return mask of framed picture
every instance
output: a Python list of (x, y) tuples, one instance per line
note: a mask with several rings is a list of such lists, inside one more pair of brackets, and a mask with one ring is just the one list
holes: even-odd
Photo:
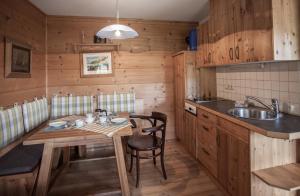
[(110, 52), (90, 52), (88, 53), (81, 53), (81, 77), (94, 77), (111, 76), (114, 74), (113, 70), (112, 53)]
[(20, 43), (8, 38), (5, 38), (5, 77), (8, 78), (30, 78), (31, 76), (31, 47), (27, 45)]

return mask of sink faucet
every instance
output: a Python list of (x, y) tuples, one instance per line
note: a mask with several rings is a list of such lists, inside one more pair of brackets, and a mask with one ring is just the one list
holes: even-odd
[(246, 101), (248, 102), (249, 99), (253, 100), (259, 103), (264, 106), (268, 109), (273, 112), (276, 117), (278, 117), (280, 112), (279, 109), (279, 103), (278, 99), (272, 98), (271, 100), (272, 104), (270, 106), (266, 104), (257, 97), (251, 96), (246, 96)]

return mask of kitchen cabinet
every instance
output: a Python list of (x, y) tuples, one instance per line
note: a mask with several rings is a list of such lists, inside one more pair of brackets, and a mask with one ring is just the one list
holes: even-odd
[[(204, 37), (200, 39), (200, 50), (197, 56), (201, 60), (197, 60), (197, 67), (203, 67), (221, 65), (236, 64), (252, 62), (271, 61), (296, 60), (300, 60), (300, 26), (297, 20), (300, 13), (300, 2), (297, 0), (263, 0), (259, 1), (251, 0), (210, 0), (210, 8), (209, 19), (205, 24), (201, 24), (199, 28), (199, 35)], [(206, 24), (208, 22), (208, 36), (205, 32)], [(204, 40), (208, 40), (209, 45), (206, 46)]]
[(184, 131), (184, 139), (183, 144), (188, 152), (194, 157), (196, 157), (196, 131), (197, 121), (197, 117), (191, 113), (187, 111), (185, 111), (185, 115), (184, 122), (185, 126)]
[(184, 107), (184, 102), (186, 98), (190, 97), (194, 97), (196, 94), (196, 83), (197, 85), (196, 79), (197, 73), (195, 65), (196, 61), (195, 60), (196, 56), (195, 52), (184, 51), (178, 53), (173, 56), (174, 66), (174, 87), (175, 101), (174, 99), (175, 107), (175, 135), (178, 140), (184, 140), (185, 135), (184, 118), (185, 114)]
[(215, 124), (216, 120), (216, 116), (213, 115), (202, 110), (198, 109), (197, 123), (196, 136), (197, 137), (196, 144), (196, 156), (199, 161), (206, 167), (213, 176), (217, 177), (217, 144), (216, 139), (217, 137), (216, 132), (216, 128)]
[(231, 127), (217, 126), (217, 134), (218, 156), (218, 180), (221, 184), (228, 192), (230, 195), (235, 196), (243, 195), (245, 196), (250, 195), (250, 149), (249, 142), (246, 141), (245, 135), (235, 135), (236, 132), (231, 130), (230, 128), (234, 129), (237, 127), (239, 128), (235, 131), (243, 132), (244, 131), (249, 134), (248, 130), (242, 127), (240, 127), (230, 122), (226, 122), (226, 124)]

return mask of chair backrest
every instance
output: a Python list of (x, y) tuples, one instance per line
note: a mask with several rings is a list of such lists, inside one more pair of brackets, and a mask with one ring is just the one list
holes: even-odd
[(166, 134), (167, 119), (167, 115), (163, 113), (157, 112), (152, 112), (151, 118), (153, 119), (153, 127), (160, 126), (161, 126), (161, 130), (160, 130), (162, 134), (162, 139), (164, 143)]
[(4, 110), (0, 110), (0, 149), (4, 147), (23, 136), (25, 130), (24, 127), (23, 120), (22, 109), (20, 105), (16, 105), (12, 108)]
[(135, 97), (135, 93), (116, 93), (112, 94), (108, 94), (104, 95), (105, 94), (98, 95), (97, 100), (98, 109), (103, 109), (109, 112), (115, 112), (113, 113), (123, 112), (134, 113), (135, 111), (135, 101), (136, 101)]
[(34, 101), (30, 102), (26, 102), (22, 105), (24, 122), (25, 131), (28, 132), (39, 126), (39, 125), (47, 120), (48, 120), (49, 117), (47, 99), (45, 98), (41, 98), (43, 99), (35, 99)]

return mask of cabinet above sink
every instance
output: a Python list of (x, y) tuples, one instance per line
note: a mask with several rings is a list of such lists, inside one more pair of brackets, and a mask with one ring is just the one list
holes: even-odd
[(202, 67), (226, 65), (259, 62), (281, 61), (300, 60), (300, 26), (297, 20), (300, 13), (300, 2), (297, 0), (263, 0), (259, 1), (251, 0), (239, 0), (235, 1), (227, 0), (210, 0), (210, 7), (209, 20), (199, 26), (198, 34), (199, 36), (199, 43), (197, 55), (197, 66)]

